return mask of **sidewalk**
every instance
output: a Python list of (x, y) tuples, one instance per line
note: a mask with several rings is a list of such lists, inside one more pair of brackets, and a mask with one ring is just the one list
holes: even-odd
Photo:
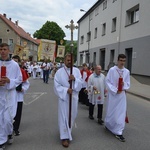
[(148, 85), (142, 84), (136, 80), (136, 79), (131, 76), (130, 77), (131, 85), (129, 90), (127, 90), (127, 93), (129, 93), (142, 98), (147, 100), (150, 101), (150, 86)]

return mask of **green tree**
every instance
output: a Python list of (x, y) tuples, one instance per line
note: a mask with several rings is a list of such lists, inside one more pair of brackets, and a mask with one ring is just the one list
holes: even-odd
[(53, 22), (47, 21), (38, 31), (37, 29), (33, 35), (34, 38), (43, 39), (55, 40), (57, 44), (60, 44), (60, 40), (64, 39), (65, 35), (66, 36), (64, 32), (59, 26), (57, 23), (52, 21)]
[[(77, 58), (77, 41), (74, 41), (73, 44), (73, 54), (74, 62), (76, 62)], [(68, 52), (70, 53), (71, 52), (71, 48), (70, 44), (71, 46), (71, 41), (66, 41), (65, 49), (65, 53), (69, 53)]]

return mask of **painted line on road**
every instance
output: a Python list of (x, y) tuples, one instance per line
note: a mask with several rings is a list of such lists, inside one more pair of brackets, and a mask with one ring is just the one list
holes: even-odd
[(47, 94), (47, 92), (35, 92), (31, 93), (27, 93), (26, 92), (25, 97), (29, 97), (27, 98), (32, 100), (29, 102), (24, 102), (28, 100), (25, 99), (23, 103), (26, 105), (28, 105), (34, 102), (39, 99), (39, 98), (45, 94)]

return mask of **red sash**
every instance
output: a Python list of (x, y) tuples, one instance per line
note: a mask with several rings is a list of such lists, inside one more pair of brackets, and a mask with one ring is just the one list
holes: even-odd
[(82, 69), (80, 72), (81, 72), (82, 77), (83, 79), (83, 72), (86, 72), (87, 74), (87, 78), (84, 80), (87, 82), (89, 77), (91, 74), (92, 73), (88, 70), (86, 70), (86, 71)]
[(22, 77), (22, 81), (25, 82), (29, 77), (28, 72), (27, 74), (26, 70), (22, 69), (23, 68), (19, 68), (21, 69)]

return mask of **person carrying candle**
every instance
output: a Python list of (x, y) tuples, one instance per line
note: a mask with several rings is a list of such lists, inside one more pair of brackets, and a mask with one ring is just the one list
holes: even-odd
[[(22, 76), (19, 65), (13, 60), (12, 61), (9, 57), (9, 47), (7, 43), (1, 43), (0, 46), (0, 58), (1, 56), (0, 63), (0, 149), (3, 150), (4, 146), (4, 145), (7, 141), (10, 144), (12, 144), (13, 140), (12, 134), (13, 132), (13, 118), (15, 117), (16, 113), (17, 104), (16, 97), (16, 88), (22, 81)], [(5, 69), (2, 67), (5, 66)]]
[(119, 54), (118, 57), (118, 61), (117, 66), (111, 67), (106, 77), (106, 86), (108, 90), (108, 95), (106, 103), (106, 108), (105, 125), (106, 129), (107, 129), (113, 133), (117, 139), (118, 139), (122, 142), (125, 142), (125, 139), (123, 135), (123, 131), (125, 127), (125, 122), (127, 105), (126, 98), (126, 90), (130, 88), (130, 74), (129, 70), (124, 67), (126, 59), (126, 56), (123, 54)]
[(16, 87), (17, 95), (17, 102), (18, 100), (17, 110), (16, 117), (15, 115), (13, 126), (14, 134), (15, 136), (19, 136), (20, 134), (19, 128), (20, 126), (21, 119), (22, 113), (22, 109), (23, 105), (24, 95), (29, 88), (30, 84), (28, 80), (29, 77), (26, 70), (22, 68), (24, 67), (20, 64), (21, 62), (20, 57), (17, 55), (15, 55), (11, 58), (15, 61), (20, 65), (20, 67), (22, 75), (22, 83), (20, 85)]

